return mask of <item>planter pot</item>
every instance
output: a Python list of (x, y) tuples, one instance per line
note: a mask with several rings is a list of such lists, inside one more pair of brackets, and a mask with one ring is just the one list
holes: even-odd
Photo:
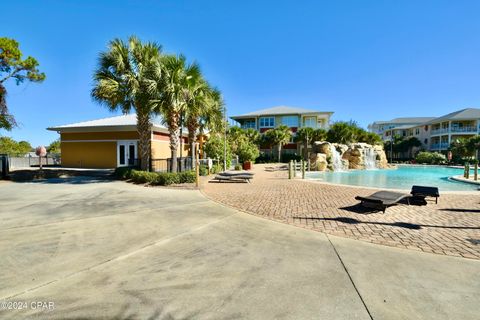
[(250, 161), (245, 161), (243, 164), (243, 169), (246, 170), (251, 170), (252, 166), (252, 162)]

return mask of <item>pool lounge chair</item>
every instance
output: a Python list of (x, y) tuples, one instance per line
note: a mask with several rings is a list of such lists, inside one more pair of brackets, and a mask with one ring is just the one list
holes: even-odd
[(437, 187), (422, 186), (418, 186), (414, 185), (411, 190), (411, 194), (415, 201), (416, 200), (421, 200), (425, 201), (426, 196), (427, 197), (434, 197), (435, 199), (435, 203), (438, 204), (439, 190)]
[(410, 195), (408, 194), (401, 193), (389, 191), (379, 191), (365, 197), (358, 196), (354, 199), (361, 201), (361, 205), (366, 207), (378, 209), (385, 212), (386, 208), (390, 206), (394, 205), (398, 203), (402, 200), (406, 198), (409, 205), (409, 199)]
[(210, 181), (217, 182), (244, 182), (249, 183), (250, 181), (253, 177), (253, 175), (246, 174), (240, 175), (242, 174), (234, 175), (226, 175), (218, 174)]
[(253, 177), (254, 173), (245, 171), (224, 171), (217, 174), (219, 175), (227, 177), (248, 176), (249, 176)]

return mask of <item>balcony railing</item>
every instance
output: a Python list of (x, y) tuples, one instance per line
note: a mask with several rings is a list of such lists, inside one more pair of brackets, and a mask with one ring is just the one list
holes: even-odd
[(443, 142), (444, 143), (434, 143), (430, 145), (430, 149), (433, 150), (443, 150), (448, 149), (449, 145), (448, 141), (447, 143)]
[(448, 133), (449, 131), (449, 129), (447, 128), (441, 128), (439, 129), (432, 129), (431, 132), (432, 135), (439, 134)]
[(475, 127), (452, 127), (451, 130), (452, 133), (475, 133), (477, 132), (477, 128)]

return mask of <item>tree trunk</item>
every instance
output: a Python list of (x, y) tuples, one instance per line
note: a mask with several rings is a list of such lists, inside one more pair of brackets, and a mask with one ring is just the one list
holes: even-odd
[(140, 168), (145, 171), (149, 171), (149, 167), (151, 154), (151, 121), (149, 113), (143, 114), (137, 113), (137, 130), (139, 134), (139, 145), (138, 147), (141, 159), (140, 164)]
[(281, 144), (278, 144), (278, 162), (281, 162), (281, 148), (282, 148)]
[(170, 135), (170, 139), (171, 159), (171, 166), (170, 168), (171, 172), (177, 172), (177, 154), (180, 138), (179, 128), (176, 126), (170, 126), (169, 131)]
[(304, 160), (307, 160), (308, 154), (308, 142), (306, 139), (304, 142)]

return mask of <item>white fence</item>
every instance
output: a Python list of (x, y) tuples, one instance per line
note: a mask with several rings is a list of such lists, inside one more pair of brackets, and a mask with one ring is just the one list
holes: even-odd
[[(33, 166), (39, 166), (40, 162), (40, 158), (38, 157), (34, 157), (29, 156), (25, 157), (9, 157), (9, 161), (10, 169), (19, 168), (27, 168)], [(60, 157), (50, 156), (46, 156), (48, 157), (42, 157), (42, 165), (60, 165), (61, 163)]]

